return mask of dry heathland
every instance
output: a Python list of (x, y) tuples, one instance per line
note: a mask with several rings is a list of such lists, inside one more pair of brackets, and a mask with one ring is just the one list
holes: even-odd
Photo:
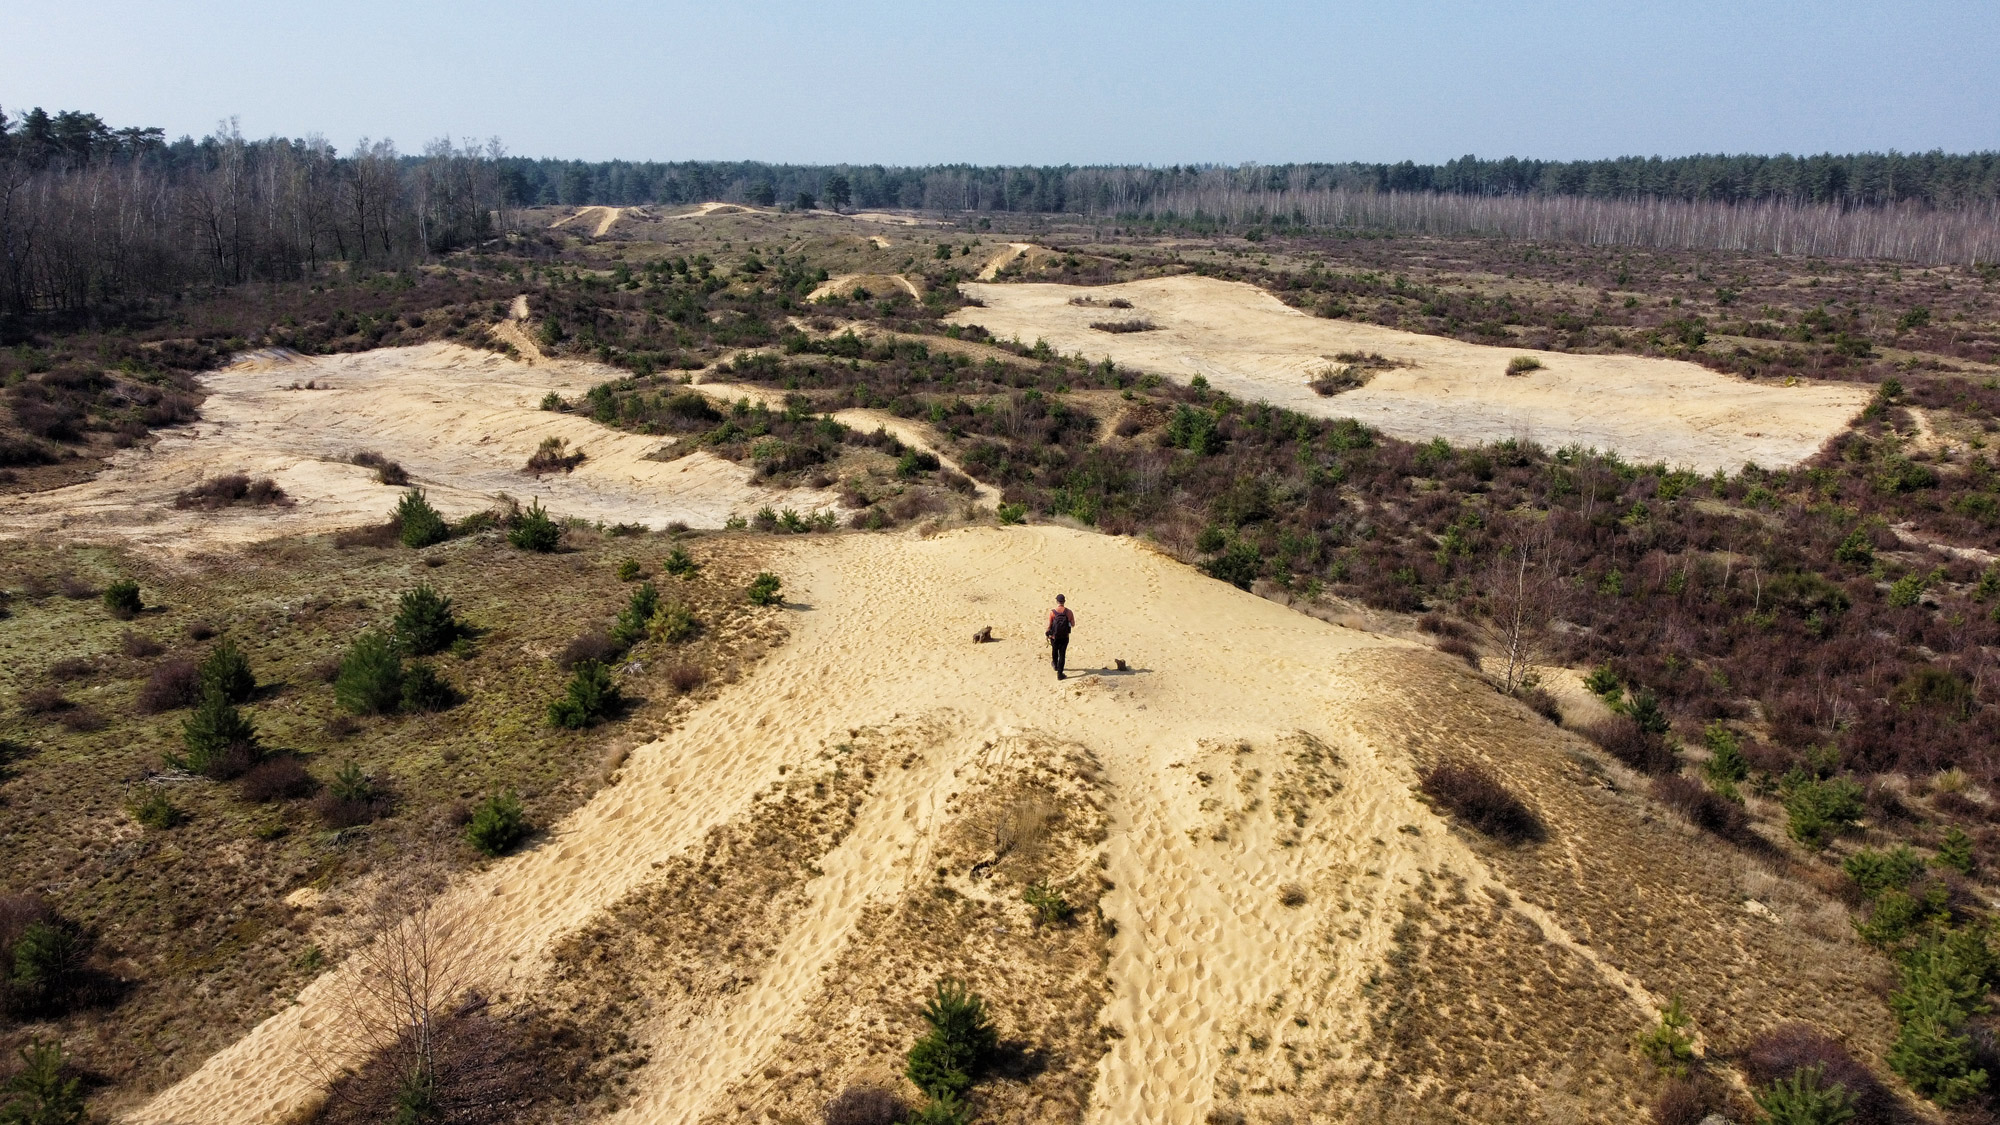
[[(181, 341), (66, 333), (3, 354), (19, 461), (5, 498), (0, 753), (0, 1045), (28, 1050), (8, 1094), (59, 1104), (66, 1074), (101, 1113), (140, 1122), (584, 1121), (1694, 1121), (1847, 1104), (1860, 1122), (1987, 1113), (1986, 992), (2000, 977), (1986, 912), (1996, 711), (1994, 278), (1961, 271), (1624, 254), (1492, 243), (1213, 237), (1162, 229), (960, 229), (944, 218), (723, 206), (551, 212), (489, 253), (195, 310)], [(1039, 632), (1057, 590), (1079, 613), (1067, 680), (1056, 679)]]

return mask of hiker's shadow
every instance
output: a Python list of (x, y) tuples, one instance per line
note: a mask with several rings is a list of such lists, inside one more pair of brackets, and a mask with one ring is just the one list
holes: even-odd
[(1153, 669), (1127, 666), (1123, 668), (1115, 667), (1075, 670), (1072, 675), (1094, 675), (1110, 677), (1126, 677), (1153, 673)]

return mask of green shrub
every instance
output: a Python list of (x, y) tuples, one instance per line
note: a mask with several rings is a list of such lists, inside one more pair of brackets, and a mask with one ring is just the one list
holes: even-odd
[(1843, 862), (1843, 870), (1856, 884), (1865, 898), (1874, 899), (1885, 890), (1905, 888), (1922, 873), (1924, 864), (1918, 854), (1906, 844), (1887, 851), (1863, 848)]
[(1857, 528), (1852, 531), (1836, 546), (1835, 557), (1837, 561), (1853, 565), (1866, 565), (1872, 562), (1874, 557), (1872, 543), (1869, 535), (1865, 529)]
[(1200, 568), (1213, 578), (1227, 582), (1243, 590), (1250, 590), (1262, 568), (1262, 557), (1255, 545), (1239, 539), (1220, 554), (1203, 562)]
[(747, 590), (747, 596), (751, 604), (765, 606), (782, 604), (781, 583), (777, 576), (769, 572), (761, 572), (754, 577)]
[(82, 1125), (87, 1119), (82, 1079), (64, 1076), (64, 1054), (59, 1042), (31, 1039), (20, 1051), (23, 1067), (0, 1086), (0, 1123), (7, 1125)]
[(115, 581), (107, 587), (103, 595), (104, 605), (113, 615), (121, 620), (128, 620), (140, 613), (144, 608), (138, 584), (130, 579)]
[(204, 659), (199, 669), (198, 690), (201, 694), (218, 694), (229, 703), (247, 702), (255, 692), (256, 681), (247, 659), (231, 641), (224, 639)]
[(482, 854), (492, 858), (504, 854), (528, 836), (532, 830), (523, 806), (512, 790), (491, 795), (475, 807), (465, 831), (467, 840)]
[(1599, 698), (1612, 699), (1622, 694), (1622, 683), (1609, 664), (1597, 666), (1584, 680), (1584, 686)]
[(1949, 920), (1948, 909), (1949, 893), (1941, 883), (1932, 882), (1923, 886), (1918, 894), (1900, 887), (1884, 887), (1873, 896), (1866, 918), (1855, 922), (1856, 934), (1870, 945), (1886, 950), (1899, 947), (1914, 935)]
[(147, 829), (166, 830), (177, 826), (187, 819), (186, 814), (174, 804), (164, 789), (156, 787), (150, 789), (144, 799), (133, 802), (129, 807), (129, 811), (135, 820)]
[(1639, 1052), (1665, 1074), (1671, 1076), (1685, 1076), (1693, 1059), (1693, 1037), (1689, 1030), (1692, 1024), (1679, 996), (1673, 996), (1660, 1016), (1656, 1026), (1640, 1034), (1636, 1042)]
[(651, 621), (660, 605), (658, 590), (649, 582), (644, 582), (633, 591), (626, 606), (620, 613), (614, 623), (611, 633), (612, 640), (621, 647), (628, 647), (645, 638)]
[(389, 634), (372, 630), (363, 633), (352, 643), (342, 660), (334, 684), (334, 697), (338, 705), (355, 714), (383, 714), (395, 712), (403, 701), (403, 675), (402, 652)]
[(594, 724), (614, 711), (622, 701), (621, 694), (607, 667), (598, 660), (583, 660), (576, 664), (563, 696), (550, 704), (548, 713), (551, 724), (562, 729), (580, 729)]
[(940, 466), (940, 461), (933, 453), (913, 448), (906, 448), (900, 457), (895, 470), (898, 476), (906, 478), (913, 478), (923, 473), (936, 471)]
[(537, 500), (531, 501), (530, 507), (517, 518), (508, 532), (508, 541), (517, 548), (540, 553), (552, 552), (557, 548), (562, 534), (560, 526), (543, 510)]
[(462, 626), (453, 613), (452, 601), (426, 582), (400, 595), (393, 627), (394, 636), (403, 651), (419, 656), (432, 654), (449, 647), (460, 634)]
[(1778, 1080), (1762, 1091), (1753, 1094), (1753, 1100), (1763, 1113), (1766, 1125), (1841, 1125), (1854, 1117), (1854, 1098), (1844, 1085), (1825, 1081), (1823, 1064), (1816, 1063), (1794, 1071), (1788, 1078)]
[(1526, 355), (1518, 355), (1509, 360), (1506, 369), (1506, 374), (1513, 376), (1523, 375), (1533, 371), (1542, 369), (1544, 365), (1537, 357)]
[(1073, 913), (1073, 909), (1062, 894), (1052, 889), (1043, 881), (1038, 881), (1025, 888), (1023, 900), (1035, 910), (1038, 923), (1044, 925), (1055, 925), (1067, 921)]
[(1221, 551), (1227, 545), (1227, 536), (1221, 527), (1214, 525), (1208, 525), (1198, 535), (1196, 541), (1196, 549), (1202, 553), (1211, 554)]
[(1749, 763), (1743, 754), (1737, 735), (1719, 721), (1713, 721), (1705, 728), (1703, 736), (1711, 755), (1703, 770), (1711, 782), (1719, 785), (1733, 785), (1748, 779)]
[(400, 704), (402, 710), (412, 712), (434, 712), (449, 709), (457, 700), (456, 692), (427, 662), (412, 662), (403, 673)]
[(907, 1053), (905, 1074), (931, 1099), (958, 1098), (969, 1089), (997, 1042), (997, 1034), (980, 996), (967, 990), (962, 982), (946, 978), (937, 984), (935, 993), (922, 1012), (930, 1030)]
[(996, 515), (1000, 523), (1004, 525), (1011, 525), (1024, 523), (1027, 512), (1025, 505), (1017, 503), (1009, 503), (1001, 502), (996, 511)]
[(14, 940), (12, 965), (8, 966), (10, 1003), (32, 1013), (59, 1014), (70, 1002), (89, 953), (89, 942), (75, 926), (58, 918), (49, 917), (28, 923)]
[(1923, 574), (1912, 572), (1899, 579), (1892, 585), (1887, 597), (1888, 604), (1894, 607), (1905, 608), (1916, 606), (1929, 588), (1941, 576), (1937, 573)]
[(451, 531), (442, 515), (430, 504), (421, 489), (410, 489), (400, 499), (393, 518), (398, 527), (398, 536), (404, 546), (421, 549), (448, 539)]
[(699, 566), (682, 547), (676, 546), (671, 550), (662, 567), (669, 575), (684, 579), (691, 578), (699, 571)]
[(679, 643), (694, 636), (698, 628), (698, 622), (689, 606), (684, 602), (673, 600), (661, 604), (648, 622), (647, 631), (653, 640), (666, 643)]
[(1627, 714), (1646, 734), (1663, 735), (1670, 731), (1671, 723), (1660, 706), (1656, 695), (1649, 689), (1640, 693), (1632, 700), (1627, 709)]
[(1969, 876), (1974, 873), (1976, 862), (1972, 841), (1968, 834), (1954, 826), (1946, 830), (1933, 858), (1933, 864), (1938, 867), (1955, 871)]
[(1818, 851), (1832, 838), (1845, 832), (1858, 823), (1863, 811), (1863, 790), (1849, 778), (1818, 779), (1795, 769), (1781, 784), (1780, 794), (1788, 816), (1787, 832), (1792, 838), (1812, 850)]
[(228, 780), (253, 766), (262, 753), (256, 728), (225, 696), (215, 691), (207, 691), (183, 726), (184, 755), (167, 757), (170, 765), (220, 780)]
[(908, 1125), (968, 1125), (973, 1119), (973, 1110), (957, 1096), (947, 1092), (932, 1097), (918, 1110), (904, 1119)]
[(1219, 430), (1217, 416), (1210, 410), (1183, 404), (1177, 408), (1165, 432), (1165, 440), (1168, 445), (1203, 455), (1220, 453), (1226, 441)]
[(334, 800), (364, 802), (374, 800), (379, 794), (374, 780), (364, 772), (358, 763), (350, 761), (342, 765), (336, 772), (328, 787), (328, 791)]
[(643, 569), (641, 565), (636, 559), (626, 558), (619, 563), (616, 572), (616, 576), (619, 581), (632, 581), (643, 577)]
[(1947, 1106), (1976, 1097), (1987, 1087), (1987, 1072), (1974, 1066), (1973, 1044), (1966, 1028), (1970, 1019), (1987, 1011), (1984, 998), (1996, 978), (1996, 962), (1983, 928), (1941, 931), (1903, 956), (1899, 968), (1901, 987), (1890, 996), (1890, 1007), (1901, 1023), (1885, 1060), (1911, 1087), (1940, 1105)]

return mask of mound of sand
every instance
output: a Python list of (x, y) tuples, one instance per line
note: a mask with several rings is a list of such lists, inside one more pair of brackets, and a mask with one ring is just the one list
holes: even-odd
[[(1851, 947), (1803, 936), (1743, 908), (1736, 871), (1715, 846), (1593, 777), (1575, 743), (1434, 654), (1311, 619), (1205, 578), (1126, 539), (1044, 527), (795, 541), (775, 565), (795, 601), (792, 637), (754, 673), (629, 758), (621, 778), (526, 852), (466, 877), (434, 906), (468, 957), (469, 983), (490, 995), (524, 996), (572, 985), (624, 919), (659, 910), (634, 974), (615, 980), (646, 1058), (620, 1122), (804, 1120), (848, 1077), (881, 1073), (909, 1043), (908, 1013), (855, 1005), (889, 987), (910, 1007), (942, 964), (996, 989), (1008, 980), (1102, 1031), (1066, 1041), (1051, 1064), (1095, 1089), (1008, 1119), (1187, 1123), (1286, 1113), (1293, 1120), (1635, 1120), (1640, 1079), (1629, 1042), (1669, 994), (1685, 994), (1712, 1042), (1782, 1019), (1823, 1019), (1868, 1053), (1886, 1043), (1888, 1022)], [(1035, 976), (1054, 957), (1014, 892), (1008, 917), (880, 985), (873, 978), (932, 936), (897, 907), (973, 894), (956, 839), (1006, 785), (1032, 785), (1073, 812), (1048, 878), (1093, 881), (1101, 852), (1104, 914), (1115, 923), (1104, 986)], [(355, 1062), (339, 1018), (355, 970), (344, 965), (131, 1119), (143, 1123), (276, 1123), (312, 1100), (322, 1068)], [(1539, 811), (1548, 842), (1510, 851), (1455, 830), (1412, 793), (1417, 766), (1446, 752), (1486, 759)], [(1053, 679), (1039, 634), (1046, 599), (1063, 589), (1080, 615), (1068, 683)], [(803, 815), (794, 838), (761, 832), (784, 807)], [(748, 928), (719, 935), (701, 926), (732, 917)], [(999, 644), (969, 643), (979, 626), (994, 625)]]
[(599, 206), (587, 206), (580, 209), (571, 215), (552, 223), (550, 229), (557, 229), (569, 223), (583, 219), (587, 216), (596, 215), (597, 221), (592, 233), (593, 237), (601, 237), (607, 234), (617, 222), (629, 215), (636, 216), (643, 216), (645, 212), (642, 208)]
[[(748, 515), (767, 504), (807, 512), (833, 506), (834, 494), (816, 491), (777, 491), (751, 484), (747, 468), (702, 452), (665, 463), (646, 459), (667, 439), (609, 430), (575, 414), (539, 410), (541, 399), (552, 391), (569, 399), (622, 372), (592, 364), (544, 361), (528, 364), (446, 343), (313, 358), (262, 352), (202, 378), (208, 394), (200, 422), (163, 431), (152, 448), (123, 451), (95, 480), (62, 489), (0, 497), (0, 533), (62, 532), (73, 537), (131, 540), (172, 552), (380, 521), (394, 507), (401, 490), (377, 484), (372, 470), (347, 463), (354, 451), (371, 450), (401, 464), (440, 509), (454, 517), (490, 507), (503, 493), (525, 502), (533, 496), (558, 515), (659, 527), (676, 520), (698, 527), (720, 527), (731, 515)], [(274, 479), (296, 503), (286, 508), (234, 508), (213, 512), (177, 511), (172, 499), (204, 477), (236, 472)], [(521, 469), (547, 437), (559, 437), (588, 456), (572, 473), (532, 477)], [(540, 355), (512, 319), (502, 324), (530, 356)]]
[(856, 273), (835, 276), (815, 288), (807, 297), (808, 301), (818, 300), (824, 297), (849, 294), (859, 287), (874, 295), (881, 295), (900, 287), (916, 300), (922, 300), (922, 293), (908, 277), (900, 274), (884, 274)]
[(1011, 243), (989, 258), (982, 266), (976, 276), (979, 281), (991, 281), (998, 273), (1009, 265), (1016, 259), (1034, 249), (1033, 244), (1019, 243)]
[[(1745, 381), (1681, 361), (1628, 356), (1566, 354), (1493, 347), (1304, 314), (1249, 284), (1184, 276), (1095, 287), (1042, 284), (968, 284), (963, 289), (986, 306), (959, 310), (951, 320), (983, 326), (1000, 338), (1043, 339), (1061, 352), (1110, 357), (1118, 364), (1183, 380), (1199, 375), (1231, 394), (1321, 416), (1354, 417), (1402, 439), (1424, 440), (1440, 436), (1462, 444), (1520, 437), (1553, 448), (1574, 444), (1615, 451), (1632, 461), (1735, 471), (1748, 461), (1767, 467), (1790, 466), (1812, 455), (1865, 405), (1871, 391), (1855, 384), (1812, 384), (1784, 387)], [(1376, 353), (1411, 365), (1379, 372), (1363, 387), (1327, 399), (1308, 386), (1315, 374), (1340, 365), (1332, 357), (1349, 352)], [(1107, 319), (1148, 320), (1153, 331), (1106, 333), (1089, 325)], [(1505, 374), (1510, 358), (1531, 353), (1545, 366), (1522, 377)], [(1027, 247), (1018, 244), (991, 260), (979, 276), (989, 277)], [(1134, 306), (1109, 315), (1101, 303), (1118, 297)], [(1098, 307), (1070, 305), (1079, 295), (1094, 298)]]
[(774, 209), (757, 208), (748, 205), (711, 201), (702, 203), (689, 211), (666, 217), (671, 220), (697, 219), (713, 215), (748, 214), (777, 214)]

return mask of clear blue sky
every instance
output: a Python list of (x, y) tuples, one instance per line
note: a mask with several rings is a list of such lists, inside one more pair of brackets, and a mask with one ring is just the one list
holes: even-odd
[(345, 150), (361, 137), (391, 137), (407, 152), (433, 137), (501, 137), (512, 153), (596, 159), (756, 159), (811, 162), (1135, 163), (1440, 160), (1467, 153), (1568, 158), (1654, 153), (2000, 149), (2000, 5), (1991, 0), (1822, 0), (1818, 2), (1374, 0), (1366, 3), (725, 3), (144, 0), (0, 0), (0, 104), (11, 115), (31, 105), (97, 111), (114, 125), (147, 124), (198, 136), (234, 114), (248, 136), (322, 134)]

